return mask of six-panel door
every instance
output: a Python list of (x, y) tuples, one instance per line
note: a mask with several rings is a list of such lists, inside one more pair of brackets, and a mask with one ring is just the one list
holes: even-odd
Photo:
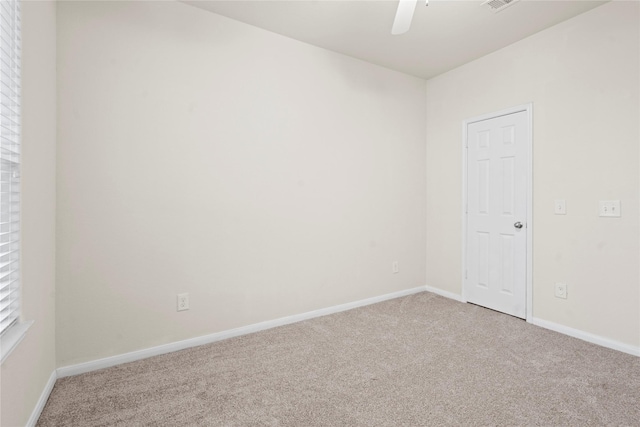
[(467, 301), (522, 318), (526, 317), (526, 263), (527, 235), (526, 231), (528, 158), (527, 142), (529, 121), (525, 111), (467, 124), (467, 231), (465, 295)]

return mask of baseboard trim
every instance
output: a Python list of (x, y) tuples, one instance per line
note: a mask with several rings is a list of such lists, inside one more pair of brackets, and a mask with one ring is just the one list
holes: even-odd
[(57, 368), (57, 377), (59, 378), (76, 375), (142, 359), (185, 349), (215, 342), (256, 332), (344, 311), (425, 291), (425, 286), (400, 291), (312, 311), (263, 322), (203, 336), (171, 343), (83, 363)]
[(57, 373), (55, 369), (51, 374), (48, 381), (45, 386), (37, 403), (33, 410), (31, 415), (26, 424), (27, 427), (35, 427), (36, 424), (43, 410), (52, 391), (54, 386), (57, 379)]
[(463, 297), (454, 293), (435, 288), (427, 285), (428, 286), (425, 286), (426, 291), (445, 297), (459, 302), (466, 302), (461, 298)]
[[(640, 357), (640, 347), (633, 346), (583, 331), (545, 320), (535, 317), (527, 318), (528, 322), (534, 325), (566, 335), (586, 341), (591, 343)], [(461, 296), (453, 293), (426, 285), (425, 288), (426, 291), (460, 302), (465, 302)]]
[(612, 349), (636, 356), (640, 356), (640, 347), (633, 346), (583, 331), (545, 320), (536, 317), (532, 317), (530, 323), (537, 326), (557, 332), (576, 338), (595, 344)]

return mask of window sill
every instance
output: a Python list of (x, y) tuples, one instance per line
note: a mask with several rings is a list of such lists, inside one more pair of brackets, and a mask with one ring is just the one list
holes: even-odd
[(27, 322), (20, 322), (10, 327), (0, 338), (0, 364), (2, 364), (9, 355), (17, 346), (24, 337), (27, 331), (34, 322), (32, 320)]

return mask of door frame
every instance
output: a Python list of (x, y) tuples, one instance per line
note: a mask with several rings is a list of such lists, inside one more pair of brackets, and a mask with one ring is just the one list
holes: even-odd
[(533, 148), (533, 103), (531, 102), (502, 110), (470, 118), (463, 121), (462, 156), (462, 267), (461, 275), (462, 279), (461, 288), (462, 302), (467, 302), (465, 291), (467, 252), (467, 222), (468, 216), (467, 207), (468, 203), (467, 184), (468, 153), (467, 136), (467, 129), (470, 124), (507, 115), (522, 112), (526, 112), (528, 123), (528, 131), (526, 137), (528, 161), (527, 186), (527, 205), (525, 222), (527, 243), (526, 248), (526, 321), (531, 323), (533, 318)]

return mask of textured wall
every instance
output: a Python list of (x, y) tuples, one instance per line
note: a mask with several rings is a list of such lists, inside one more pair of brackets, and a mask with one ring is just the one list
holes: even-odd
[[(58, 7), (58, 82), (59, 86), (57, 348), (59, 367), (423, 285), (425, 281), (425, 81), (311, 46), (185, 5), (171, 2), (61, 2)], [(192, 309), (176, 313), (176, 293), (189, 292)], [(400, 262), (400, 275), (390, 272), (393, 260)]]
[(1, 426), (18, 426), (25, 425), (55, 367), (55, 214), (56, 192), (55, 184), (56, 156), (56, 3), (48, 2), (22, 2), (22, 111), (23, 115), (22, 162), (22, 310), (23, 320), (34, 321), (23, 340), (3, 363), (1, 369)]
[[(533, 143), (534, 205), (533, 313), (536, 317), (634, 346), (640, 345), (639, 212), (639, 97), (640, 55), (639, 6), (637, 2), (611, 2), (427, 82), (427, 284), (457, 294), (461, 293), (461, 233), (462, 121), (468, 118), (533, 101), (534, 139)], [(623, 216), (615, 219), (598, 217), (598, 200), (621, 199)], [(568, 286), (568, 300), (554, 298), (554, 282), (565, 282)], [(567, 199), (567, 216), (554, 216), (554, 199)]]

